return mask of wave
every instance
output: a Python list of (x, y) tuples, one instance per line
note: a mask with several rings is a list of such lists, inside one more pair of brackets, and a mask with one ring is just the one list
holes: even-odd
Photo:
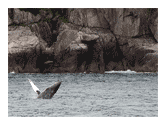
[(16, 72), (12, 71), (13, 72), (9, 72), (13, 74)]
[(109, 71), (105, 71), (105, 73), (138, 73), (134, 71), (132, 71), (129, 69), (125, 71), (120, 70), (122, 71), (113, 71), (115, 70)]

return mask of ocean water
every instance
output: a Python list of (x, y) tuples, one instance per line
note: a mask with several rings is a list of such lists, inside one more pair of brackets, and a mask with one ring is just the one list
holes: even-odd
[[(78, 73), (69, 74), (71, 73), (61, 74), (16, 74), (8, 73), (8, 116), (11, 117), (158, 117), (158, 73), (127, 73), (121, 72), (123, 73), (92, 74)], [(48, 87), (52, 85), (59, 80), (63, 82), (62, 83), (59, 89), (52, 99), (37, 99), (37, 94), (33, 90), (27, 78), (31, 79), (40, 90), (43, 91)]]

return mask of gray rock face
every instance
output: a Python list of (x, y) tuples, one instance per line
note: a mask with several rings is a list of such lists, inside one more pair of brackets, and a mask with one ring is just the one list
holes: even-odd
[[(150, 10), (146, 8), (140, 9), (142, 8), (107, 8), (89, 9), (82, 9), (78, 8), (80, 9), (75, 9), (69, 13), (69, 21), (74, 24), (82, 26), (93, 27), (97, 27), (109, 29), (116, 35), (132, 37), (132, 36), (136, 36), (146, 34), (148, 33), (147, 27), (149, 24), (149, 16)], [(155, 18), (152, 19), (155, 20)]]
[(12, 24), (12, 20), (10, 18), (8, 14), (8, 25)]
[(157, 42), (158, 42), (158, 16), (151, 25), (150, 28)]
[[(17, 8), (13, 9), (9, 8), (8, 17), (8, 44), (9, 72), (14, 70), (16, 72), (92, 72), (97, 72), (104, 73), (105, 70), (125, 70), (129, 69), (137, 71), (158, 71), (158, 10), (157, 8), (116, 8), (88, 8), (62, 9), (38, 9), (39, 13), (33, 13), (33, 11), (21, 11)], [(56, 13), (57, 10), (62, 11), (61, 15)], [(16, 26), (18, 25), (24, 25), (22, 26)]]
[(36, 16), (29, 12), (21, 11), (19, 10), (21, 9), (15, 8), (14, 7), (13, 16), (13, 22), (17, 24), (23, 24), (23, 23), (27, 25), (32, 23), (37, 22), (41, 19), (41, 16), (39, 14), (37, 15)]
[[(159, 70), (158, 69), (158, 45), (153, 39), (143, 38), (124, 38), (122, 37), (118, 39), (121, 51), (123, 52), (123, 60), (122, 62), (127, 66), (129, 67), (125, 68), (127, 71), (127, 68), (129, 68), (133, 70), (141, 72), (143, 71), (147, 71), (151, 72)], [(152, 57), (154, 58), (151, 58)]]
[(65, 29), (67, 30), (62, 31), (59, 35), (57, 39), (57, 41), (55, 45), (54, 44), (54, 48), (55, 46), (54, 51), (55, 49), (54, 54), (57, 55), (62, 51), (66, 49), (73, 50), (83, 49), (87, 49), (87, 46), (83, 43), (81, 42), (84, 41), (89, 41), (89, 42), (93, 40), (97, 40), (99, 37), (98, 35), (92, 34), (87, 34), (80, 31), (75, 30), (71, 30)]
[(41, 40), (41, 38), (38, 39), (35, 35), (29, 28), (30, 27), (24, 27), (20, 26), (16, 28), (15, 28), (12, 30), (8, 31), (8, 50), (9, 70), (13, 70), (16, 72), (20, 72), (23, 70), (25, 70), (31, 72), (39, 72), (37, 69), (36, 64), (37, 66), (37, 61), (42, 53), (40, 52), (45, 51), (47, 43)]
[(39, 45), (39, 41), (38, 39), (31, 31), (28, 27), (18, 27), (16, 30), (12, 31), (8, 31), (8, 53), (16, 53), (30, 50), (36, 46), (38, 43)]
[(52, 34), (51, 29), (47, 22), (39, 22), (38, 24), (36, 23), (30, 25), (32, 32), (35, 32), (36, 34), (36, 36), (40, 37), (45, 41), (47, 42), (48, 46), (51, 45), (52, 41)]
[(81, 9), (74, 9), (74, 10), (70, 12), (69, 16), (69, 20), (70, 22), (81, 26), (94, 27), (98, 27), (109, 28), (109, 25), (107, 21), (100, 10), (94, 9), (83, 9), (79, 8)]

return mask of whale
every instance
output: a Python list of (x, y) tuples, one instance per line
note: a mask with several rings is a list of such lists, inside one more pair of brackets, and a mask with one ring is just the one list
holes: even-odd
[(40, 91), (30, 79), (27, 80), (30, 82), (30, 83), (33, 89), (38, 95), (37, 99), (38, 98), (47, 99), (51, 99), (57, 91), (59, 88), (61, 84), (61, 82), (57, 81), (59, 82), (55, 82), (55, 84), (50, 87), (46, 88), (43, 92)]

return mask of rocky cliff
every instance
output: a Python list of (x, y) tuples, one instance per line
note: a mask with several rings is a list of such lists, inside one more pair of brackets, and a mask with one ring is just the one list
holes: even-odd
[(125, 70), (129, 69), (141, 72), (158, 72), (158, 9), (156, 8), (105, 8), (92, 8), (54, 9), (47, 8), (43, 9), (27, 9), (10, 8), (8, 11), (8, 72), (14, 71), (17, 72), (44, 73), (49, 72), (53, 73), (58, 72), (96, 72), (103, 73), (107, 70)]

